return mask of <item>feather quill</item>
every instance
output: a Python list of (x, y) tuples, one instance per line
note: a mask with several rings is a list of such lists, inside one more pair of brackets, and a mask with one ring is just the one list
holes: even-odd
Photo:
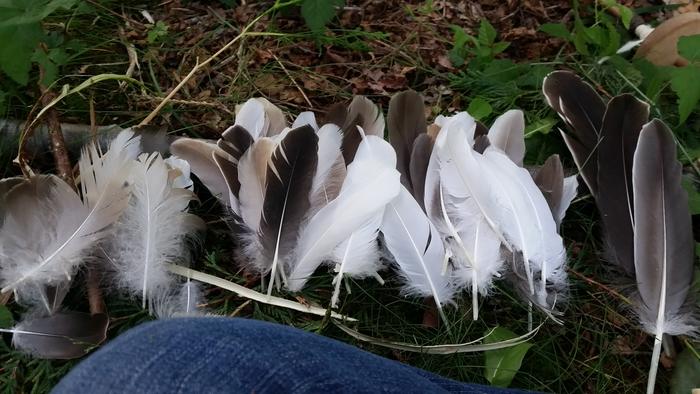
[(173, 285), (174, 278), (168, 271), (165, 264), (174, 261), (182, 262), (187, 260), (186, 244), (185, 239), (196, 231), (204, 227), (204, 223), (197, 217), (186, 212), (188, 204), (196, 197), (190, 190), (174, 187), (171, 171), (158, 153), (149, 155), (142, 154), (133, 169), (133, 179), (132, 198), (116, 228), (115, 234), (106, 247), (108, 257), (114, 268), (116, 285), (134, 295), (140, 297), (144, 308), (153, 300), (157, 300), (161, 293), (168, 293)]
[(663, 334), (678, 335), (698, 335), (698, 322), (689, 309), (689, 290), (693, 280), (693, 268), (694, 258), (691, 219), (687, 196), (681, 185), (681, 166), (676, 157), (675, 141), (670, 130), (660, 120), (653, 120), (642, 128), (633, 160), (632, 178), (634, 198), (634, 262), (639, 298), (636, 310), (643, 328), (655, 338), (647, 389), (647, 393), (653, 393)]
[(97, 242), (107, 236), (109, 227), (116, 221), (128, 204), (130, 188), (127, 181), (131, 162), (139, 147), (138, 138), (133, 138), (133, 132), (126, 130), (119, 134), (111, 144), (109, 150), (103, 154), (92, 144), (84, 148), (80, 161), (82, 199), (64, 182), (54, 176), (37, 176), (26, 183), (15, 187), (6, 197), (6, 219), (0, 231), (0, 260), (4, 266), (0, 274), (4, 292), (11, 290), (22, 293), (25, 289), (36, 295), (33, 290), (48, 285), (60, 283), (69, 278), (90, 253)]

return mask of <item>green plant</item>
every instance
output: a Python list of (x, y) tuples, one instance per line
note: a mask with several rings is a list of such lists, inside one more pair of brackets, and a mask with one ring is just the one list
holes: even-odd
[(167, 36), (169, 27), (167, 24), (162, 21), (157, 21), (155, 24), (151, 26), (148, 32), (147, 37), (147, 41), (152, 44), (155, 43), (160, 42)]
[(20, 85), (27, 85), (30, 80), (30, 71), (33, 63), (39, 64), (44, 70), (44, 78), (41, 83), (49, 84), (56, 78), (59, 67), (68, 62), (67, 49), (75, 43), (67, 42), (59, 33), (49, 33), (45, 31), (41, 23), (43, 19), (60, 9), (67, 10), (75, 6), (77, 0), (2, 0), (0, 4), (0, 58), (0, 68), (7, 76)]
[(333, 18), (336, 14), (336, 8), (344, 6), (345, 0), (303, 0), (301, 4), (301, 14), (308, 27), (314, 32), (318, 34), (322, 33), (324, 28)]
[(469, 34), (461, 27), (453, 25), (451, 27), (454, 34), (454, 42), (453, 47), (449, 53), (450, 60), (452, 64), (458, 67), (462, 66), (471, 57), (481, 60), (488, 59), (492, 59), (498, 54), (506, 50), (511, 43), (500, 41), (496, 41), (497, 37), (497, 33), (495, 29), (486, 19), (482, 20), (476, 37)]

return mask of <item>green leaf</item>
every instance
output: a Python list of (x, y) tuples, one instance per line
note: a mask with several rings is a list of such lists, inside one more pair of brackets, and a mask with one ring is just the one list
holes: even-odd
[(510, 46), (510, 42), (498, 42), (494, 44), (493, 45), (491, 51), (491, 55), (495, 55), (504, 51)]
[(691, 36), (684, 36), (680, 37), (677, 45), (678, 53), (690, 62), (696, 62), (700, 61), (700, 35), (693, 35)]
[[(491, 350), (484, 352), (485, 358), (485, 363), (484, 376), (492, 385), (502, 387), (508, 387), (521, 366), (524, 356), (532, 345), (528, 343), (522, 343), (512, 347), (495, 350)], [(517, 335), (505, 328), (497, 326), (485, 340), (486, 343), (497, 342), (517, 337)]]
[(29, 80), (29, 73), (31, 66), (32, 56), (35, 50), (43, 36), (43, 32), (39, 23), (21, 25), (0, 27), (0, 60), (0, 69), (12, 79), (16, 82), (22, 85), (26, 85)]
[(688, 195), (688, 202), (690, 209), (691, 215), (700, 214), (700, 194), (694, 185), (692, 180), (686, 177), (682, 177), (682, 185)]
[(151, 27), (152, 28), (148, 31), (147, 38), (148, 43), (155, 43), (160, 41), (167, 36), (168, 31), (169, 27), (167, 24), (162, 21), (157, 21), (155, 25)]
[(689, 66), (677, 68), (671, 71), (671, 88), (678, 96), (679, 125), (684, 123), (692, 112), (696, 109), (697, 105), (700, 100), (700, 78), (697, 77), (700, 75), (700, 66), (689, 65)]
[(601, 0), (602, 5), (607, 8), (613, 8), (617, 11), (625, 29), (629, 29), (631, 21), (634, 15), (634, 13), (630, 8), (619, 3), (615, 0)]
[(478, 34), (478, 39), (480, 44), (487, 46), (491, 46), (495, 42), (497, 35), (495, 28), (491, 25), (489, 21), (485, 19), (482, 19), (479, 29)]
[(303, 0), (301, 7), (301, 13), (308, 27), (315, 32), (320, 32), (332, 20), (336, 13), (336, 7), (342, 7), (344, 4), (344, 0)]
[[(685, 394), (690, 393), (695, 388), (700, 387), (700, 360), (695, 352), (691, 351), (691, 349), (685, 348), (679, 355), (675, 364), (671, 381), (670, 394)], [(700, 352), (700, 349), (695, 350)]]
[(555, 118), (543, 118), (530, 123), (525, 129), (525, 139), (535, 134), (548, 134), (552, 129), (558, 122)]
[(539, 30), (554, 37), (564, 39), (568, 41), (572, 40), (572, 36), (565, 24), (559, 23), (545, 23), (540, 26)]
[(469, 105), (467, 111), (469, 114), (477, 120), (483, 119), (490, 115), (493, 111), (492, 107), (487, 101), (482, 98), (477, 97), (472, 100)]
[(60, 8), (69, 9), (76, 3), (76, 0), (0, 0), (0, 28), (25, 25), (39, 22)]
[(0, 328), (8, 328), (13, 326), (14, 322), (13, 316), (12, 315), (8, 308), (4, 305), (0, 305)]

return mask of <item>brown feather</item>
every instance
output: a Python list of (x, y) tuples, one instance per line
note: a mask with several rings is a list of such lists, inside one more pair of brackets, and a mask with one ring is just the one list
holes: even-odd
[(598, 191), (596, 202), (602, 218), (609, 253), (612, 261), (620, 267), (630, 276), (634, 276), (633, 233), (634, 235), (633, 212), (632, 167), (634, 154), (641, 129), (648, 120), (650, 106), (625, 93), (614, 98), (608, 103), (601, 130), (601, 138), (598, 148), (597, 179)]
[(62, 312), (46, 317), (28, 319), (18, 325), (15, 330), (36, 333), (47, 335), (39, 335), (23, 333), (14, 333), (13, 338), (14, 345), (38, 358), (47, 359), (75, 359), (83, 356), (92, 348), (102, 343), (106, 338), (106, 333), (109, 322), (108, 316), (104, 314), (91, 315), (77, 312)]
[(310, 206), (310, 194), (317, 163), (318, 138), (314, 130), (309, 126), (304, 126), (290, 131), (276, 148), (268, 163), (262, 216), (259, 235), (265, 256), (272, 259), (276, 250), (280, 256), (286, 256), (292, 249), (298, 235), (298, 230)]
[(422, 97), (416, 92), (412, 90), (408, 90), (397, 94), (392, 97), (390, 101), (387, 119), (388, 119), (389, 141), (395, 149), (397, 156), (397, 168), (401, 174), (401, 178), (402, 184), (410, 190), (414, 190), (410, 174), (410, 162), (414, 141), (419, 135), (427, 132), (427, 127), (425, 115), (425, 108)]
[(424, 199), (424, 193), (426, 176), (429, 162), (433, 147), (433, 142), (427, 134), (420, 134), (414, 141), (412, 152), (409, 164), (409, 169), (413, 187), (412, 194), (418, 202), (425, 212)]
[(582, 177), (590, 189), (591, 193), (595, 196), (597, 192), (597, 168), (596, 149), (605, 110), (605, 103), (592, 87), (573, 73), (565, 71), (555, 71), (546, 77), (543, 84), (543, 92), (549, 105), (563, 118), (571, 133), (565, 135), (565, 141), (581, 173)]

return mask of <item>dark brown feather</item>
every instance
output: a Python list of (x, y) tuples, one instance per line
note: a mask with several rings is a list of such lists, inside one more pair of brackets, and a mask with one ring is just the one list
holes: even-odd
[(420, 134), (414, 141), (412, 152), (409, 164), (409, 168), (413, 189), (413, 195), (425, 212), (424, 200), (425, 183), (428, 166), (433, 147), (433, 140), (426, 134)]
[(543, 92), (549, 105), (563, 118), (570, 131), (565, 137), (565, 141), (587, 185), (594, 196), (597, 192), (597, 168), (596, 149), (605, 110), (605, 103), (592, 87), (573, 73), (565, 71), (555, 71), (546, 77), (543, 84)]
[(476, 152), (481, 153), (482, 153), (490, 146), (490, 142), (487, 135), (479, 135), (479, 136), (475, 138), (473, 148)]
[(290, 131), (280, 143), (273, 153), (268, 166), (266, 177), (266, 185), (262, 216), (260, 224), (260, 238), (264, 254), (271, 259), (279, 242), (279, 256), (285, 256), (293, 248), (302, 222), (310, 206), (310, 195), (313, 179), (317, 165), (318, 138), (313, 128), (307, 125)]
[(237, 198), (239, 198), (240, 184), (238, 177), (238, 163), (241, 157), (254, 142), (253, 138), (247, 130), (241, 126), (237, 125), (228, 129), (222, 134), (222, 138), (218, 140), (217, 145), (231, 157), (226, 157), (217, 153), (214, 154), (214, 159), (218, 165), (231, 193)]
[(106, 333), (109, 322), (108, 316), (104, 314), (97, 314), (93, 315), (75, 312), (61, 312), (47, 317), (35, 318), (27, 320), (18, 325), (16, 329), (26, 332), (38, 333), (43, 335), (14, 333), (13, 342), (17, 347), (39, 358), (48, 359), (75, 359), (83, 356), (92, 348), (102, 343), (106, 338)]
[(484, 124), (478, 121), (476, 121), (476, 126), (474, 135), (475, 141), (478, 137), (485, 136), (488, 134), (489, 130)]
[(412, 90), (408, 90), (397, 94), (391, 98), (387, 117), (389, 134), (389, 140), (396, 152), (397, 156), (397, 168), (401, 174), (401, 178), (402, 184), (410, 190), (414, 190), (410, 174), (410, 162), (414, 141), (418, 136), (427, 132), (427, 127), (425, 115), (425, 109), (422, 97), (416, 92)]
[(637, 143), (642, 126), (648, 121), (649, 105), (625, 93), (614, 98), (608, 103), (601, 130), (601, 139), (598, 147), (597, 180), (598, 190), (596, 202), (602, 218), (610, 259), (630, 276), (634, 275), (633, 237), (634, 232), (633, 213), (632, 164)]

